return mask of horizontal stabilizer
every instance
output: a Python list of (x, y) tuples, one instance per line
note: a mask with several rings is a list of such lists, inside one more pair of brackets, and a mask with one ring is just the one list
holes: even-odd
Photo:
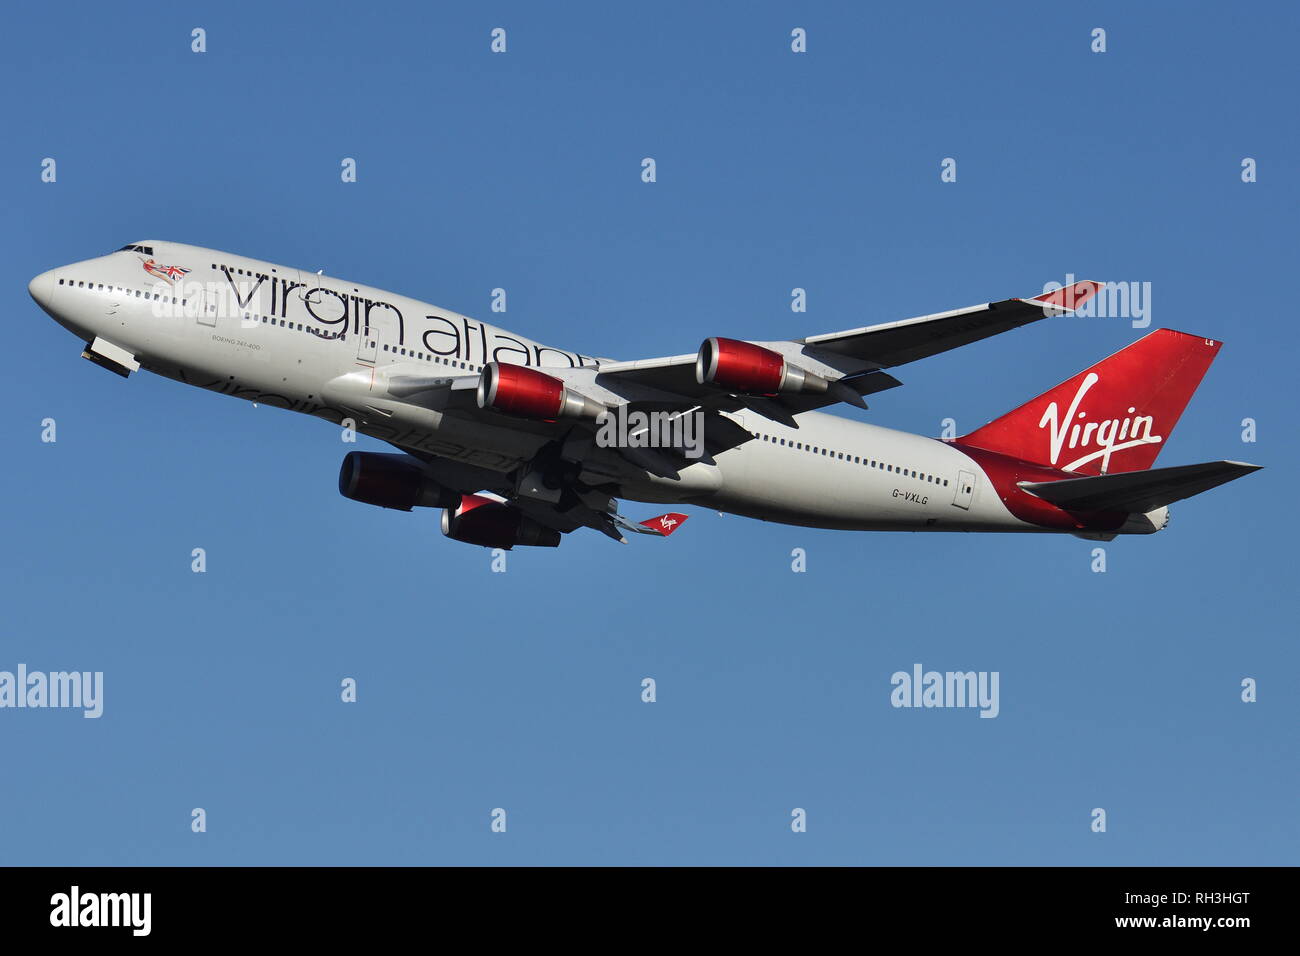
[(1259, 466), (1230, 460), (1090, 477), (1073, 478), (1047, 482), (1019, 482), (1019, 488), (1070, 511), (1110, 511), (1141, 514), (1200, 493), (1257, 470)]

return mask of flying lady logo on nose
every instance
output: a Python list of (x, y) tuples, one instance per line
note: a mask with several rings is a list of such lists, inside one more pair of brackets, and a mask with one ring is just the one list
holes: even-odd
[(1057, 464), (1068, 433), (1068, 449), (1085, 450), (1094, 445), (1098, 450), (1089, 452), (1061, 467), (1063, 471), (1072, 471), (1097, 458), (1102, 458), (1101, 470), (1108, 471), (1111, 455), (1124, 449), (1163, 441), (1163, 436), (1153, 434), (1154, 417), (1149, 415), (1135, 415), (1136, 407), (1128, 407), (1128, 417), (1088, 422), (1083, 421), (1088, 413), (1078, 410), (1085, 395), (1101, 378), (1095, 373), (1090, 373), (1083, 379), (1062, 421), (1056, 401), (1049, 403), (1039, 423), (1039, 429), (1050, 427), (1050, 461), (1053, 466)]
[(181, 278), (191, 270), (173, 265), (160, 265), (154, 258), (149, 258), (142, 261), (142, 266), (147, 273), (157, 278), (174, 281)]

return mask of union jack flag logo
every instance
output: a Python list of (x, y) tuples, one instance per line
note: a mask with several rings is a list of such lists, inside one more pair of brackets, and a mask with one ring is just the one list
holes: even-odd
[(146, 272), (156, 277), (173, 281), (182, 277), (190, 271), (189, 269), (173, 265), (159, 265), (153, 258), (143, 259), (142, 266)]

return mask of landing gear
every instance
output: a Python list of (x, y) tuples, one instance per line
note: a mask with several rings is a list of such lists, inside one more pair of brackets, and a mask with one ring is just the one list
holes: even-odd
[(546, 444), (531, 461), (520, 467), (516, 483), (516, 491), (519, 495), (559, 504), (564, 492), (570, 490), (577, 484), (581, 470), (581, 464), (561, 457), (563, 442), (557, 441)]

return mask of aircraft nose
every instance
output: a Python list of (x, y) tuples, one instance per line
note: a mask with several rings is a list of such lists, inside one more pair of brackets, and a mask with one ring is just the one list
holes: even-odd
[(44, 309), (48, 311), (51, 307), (54, 292), (55, 282), (53, 271), (47, 271), (37, 276), (31, 280), (28, 287), (30, 296)]

